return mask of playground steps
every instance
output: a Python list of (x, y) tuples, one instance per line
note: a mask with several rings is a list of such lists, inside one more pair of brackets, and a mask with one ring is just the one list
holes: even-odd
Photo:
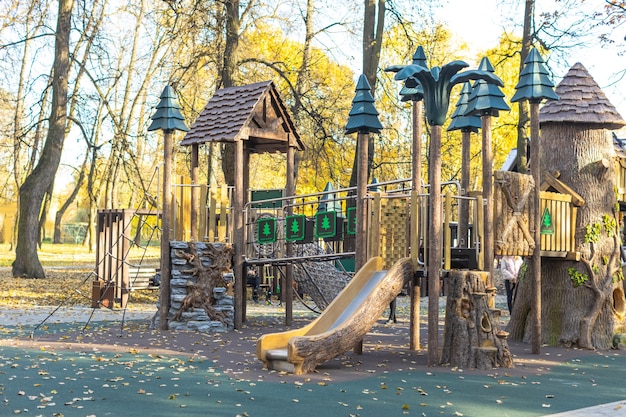
[(289, 362), (288, 357), (288, 349), (284, 348), (285, 349), (271, 349), (266, 352), (266, 358), (268, 361), (268, 369), (272, 369), (281, 372), (294, 373), (295, 367), (293, 363)]

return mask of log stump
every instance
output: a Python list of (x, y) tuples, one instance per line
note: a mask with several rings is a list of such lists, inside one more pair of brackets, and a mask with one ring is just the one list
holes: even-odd
[(495, 288), (485, 288), (489, 273), (483, 271), (453, 270), (448, 273), (447, 282), (448, 288), (444, 332), (444, 342), (441, 363), (452, 367), (476, 369), (490, 369), (498, 367), (508, 368), (513, 367), (512, 356), (508, 348), (507, 338), (508, 334), (499, 327), (500, 310), (490, 308), (490, 299), (495, 296)]

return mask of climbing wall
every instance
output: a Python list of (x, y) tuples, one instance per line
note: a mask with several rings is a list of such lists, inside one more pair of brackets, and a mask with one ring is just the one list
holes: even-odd
[(408, 222), (408, 216), (409, 198), (394, 198), (392, 199), (380, 199), (380, 210), (379, 214), (380, 224), (380, 255), (384, 260), (384, 266), (387, 270), (400, 259), (408, 256), (409, 236), (410, 226)]

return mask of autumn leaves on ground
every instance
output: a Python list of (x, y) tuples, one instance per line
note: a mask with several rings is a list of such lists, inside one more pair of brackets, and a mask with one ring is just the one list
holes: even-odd
[[(15, 255), (8, 244), (0, 244), (0, 306), (17, 306), (21, 307), (36, 306), (56, 306), (62, 304), (66, 306), (90, 306), (92, 282), (96, 277), (93, 273), (95, 266), (95, 254), (83, 246), (62, 244), (56, 245), (44, 243), (39, 253), (39, 258), (46, 273), (46, 279), (35, 279), (13, 278), (11, 272), (11, 265)], [(137, 307), (154, 307), (158, 294), (158, 290), (133, 291), (131, 298), (130, 308)], [(150, 249), (143, 258), (153, 263), (158, 253), (158, 248)], [(130, 254), (136, 259), (140, 258), (142, 253)]]

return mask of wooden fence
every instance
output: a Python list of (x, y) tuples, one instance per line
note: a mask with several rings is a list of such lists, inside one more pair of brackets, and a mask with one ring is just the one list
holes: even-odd
[(577, 208), (570, 194), (541, 191), (540, 195), (541, 203), (540, 213), (535, 213), (533, 201), (533, 190), (535, 185), (531, 176), (512, 172), (495, 171), (494, 206), (495, 255), (517, 255), (525, 257), (532, 256), (535, 245), (533, 233), (537, 220), (541, 220), (541, 237), (540, 244), (542, 256), (575, 259), (579, 256), (575, 251), (575, 235)]
[(195, 187), (200, 188), (199, 197), (200, 206), (198, 218), (198, 228), (197, 235), (200, 240), (211, 242), (231, 242), (232, 233), (230, 229), (232, 222), (230, 218), (230, 203), (232, 196), (232, 187), (222, 186), (191, 185), (188, 179), (181, 177), (178, 184), (173, 185), (172, 198), (172, 218), (171, 222), (173, 229), (171, 234), (172, 240), (189, 241), (191, 234), (191, 191)]

